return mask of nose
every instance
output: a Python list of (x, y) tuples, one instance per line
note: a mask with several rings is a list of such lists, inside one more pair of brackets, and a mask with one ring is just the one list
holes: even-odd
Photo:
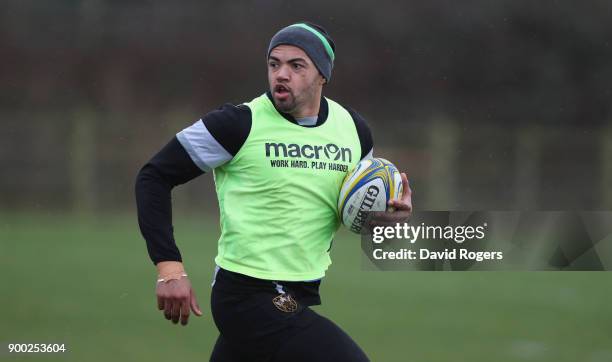
[(276, 77), (277, 81), (288, 81), (290, 77), (290, 71), (287, 65), (281, 65), (276, 73)]

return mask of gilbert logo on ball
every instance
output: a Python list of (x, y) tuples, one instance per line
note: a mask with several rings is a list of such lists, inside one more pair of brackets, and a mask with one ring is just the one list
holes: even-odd
[(353, 171), (346, 175), (341, 188), (338, 203), (338, 208), (339, 216), (343, 224), (352, 231), (356, 233), (360, 233), (367, 216), (367, 211), (386, 211), (388, 200), (400, 198), (403, 190), (401, 176), (398, 170), (392, 163), (385, 159), (381, 158), (364, 159), (358, 163)]

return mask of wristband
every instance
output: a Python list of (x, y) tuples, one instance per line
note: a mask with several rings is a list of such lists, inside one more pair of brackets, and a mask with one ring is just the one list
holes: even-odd
[(162, 261), (156, 265), (158, 272), (158, 277), (157, 281), (158, 283), (162, 282), (166, 282), (172, 280), (177, 280), (187, 276), (184, 268), (182, 263), (177, 261)]
[(158, 277), (157, 282), (158, 283), (163, 282), (167, 282), (171, 280), (178, 280), (182, 278), (182, 277), (186, 277), (188, 276), (185, 272), (177, 274), (171, 275), (170, 275), (163, 277)]

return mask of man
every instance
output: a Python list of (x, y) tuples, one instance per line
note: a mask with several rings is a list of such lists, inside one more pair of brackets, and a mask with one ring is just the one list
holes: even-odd
[[(348, 335), (332, 322), (313, 311), (309, 306), (320, 304), (319, 285), (330, 262), (329, 254), (333, 237), (339, 225), (336, 206), (340, 187), (346, 174), (341, 168), (328, 168), (321, 166), (330, 161), (346, 165), (350, 170), (360, 159), (371, 157), (373, 145), (370, 132), (365, 122), (356, 112), (322, 96), (322, 86), (330, 81), (335, 53), (334, 42), (322, 27), (309, 23), (298, 23), (282, 29), (272, 38), (267, 52), (269, 91), (247, 103), (237, 106), (226, 104), (180, 132), (142, 168), (137, 178), (136, 189), (139, 223), (150, 257), (158, 268), (157, 301), (167, 320), (186, 325), (191, 311), (198, 316), (202, 315), (173, 237), (171, 218), (171, 189), (206, 172), (213, 171), (220, 209), (221, 229), (211, 301), (212, 314), (220, 333), (210, 361), (368, 361), (366, 355)], [(403, 222), (411, 211), (410, 191), (406, 177), (402, 174), (405, 192), (402, 200), (392, 200), (389, 205), (397, 211), (378, 214), (381, 223)]]

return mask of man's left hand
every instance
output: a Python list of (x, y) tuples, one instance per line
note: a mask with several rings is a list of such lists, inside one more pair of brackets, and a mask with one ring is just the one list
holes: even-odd
[(401, 173), (403, 191), (401, 199), (395, 199), (388, 202), (389, 209), (385, 212), (372, 212), (369, 223), (370, 227), (379, 226), (394, 226), (399, 223), (404, 223), (409, 221), (412, 213), (412, 191), (409, 185), (409, 182), (405, 173)]

